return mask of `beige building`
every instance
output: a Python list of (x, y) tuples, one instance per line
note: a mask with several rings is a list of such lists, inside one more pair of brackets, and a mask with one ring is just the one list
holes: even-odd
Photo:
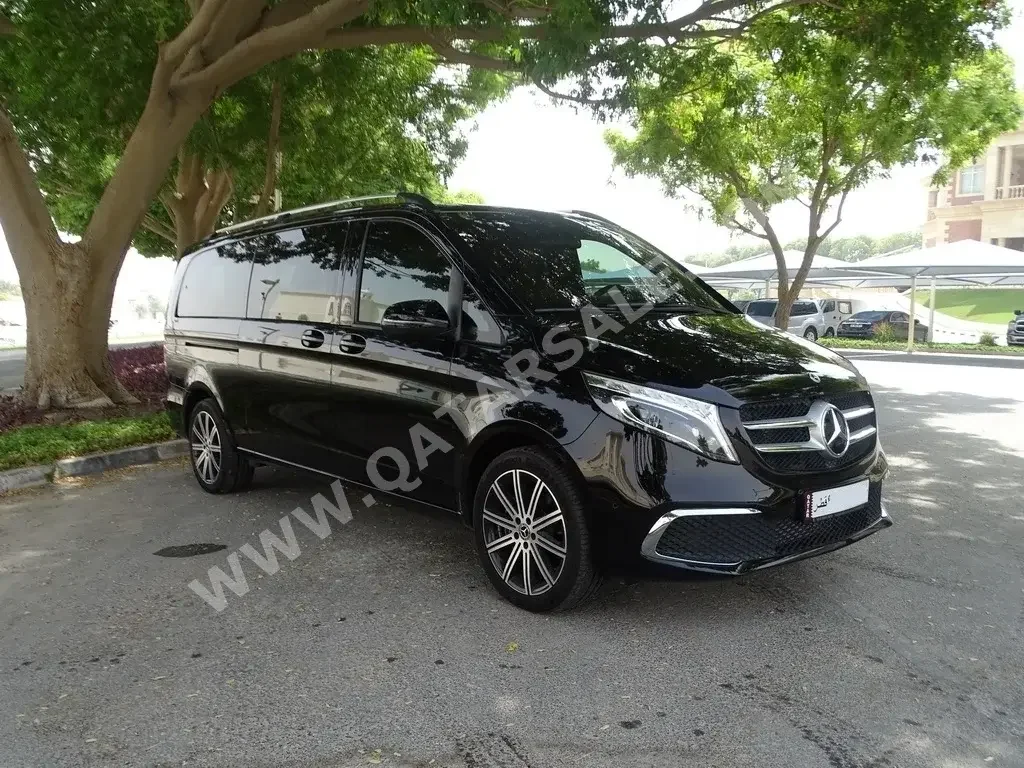
[(930, 187), (928, 191), (928, 213), (922, 234), (925, 247), (970, 239), (1024, 251), (1024, 122), (1016, 130), (1002, 134), (974, 164), (953, 173), (949, 184), (943, 188)]

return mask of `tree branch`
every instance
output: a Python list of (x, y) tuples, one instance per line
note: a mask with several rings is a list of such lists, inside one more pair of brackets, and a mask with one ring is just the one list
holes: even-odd
[(557, 92), (543, 84), (539, 78), (536, 77), (532, 79), (533, 84), (541, 91), (553, 99), (567, 101), (586, 106), (614, 106), (617, 102), (613, 99), (594, 99)]
[(535, 20), (544, 18), (551, 13), (551, 8), (542, 6), (525, 6), (517, 4), (514, 0), (503, 2), (499, 0), (476, 0), (481, 4), (503, 17), (512, 20)]
[(256, 33), (238, 43), (210, 65), (177, 80), (173, 85), (177, 88), (183, 90), (195, 87), (222, 90), (265, 65), (303, 50), (321, 47), (331, 30), (353, 21), (369, 9), (372, 0), (326, 0), (292, 21), (265, 28), (261, 26)]
[[(26, 227), (39, 236), (59, 242), (60, 238), (47, 208), (37, 180), (12, 124), (4, 108), (0, 104), (0, 223), (9, 239), (13, 238), (18, 230)], [(11, 253), (17, 259), (21, 249), (11, 246)]]
[(516, 69), (515, 65), (510, 61), (500, 59), (473, 52), (460, 50), (451, 45), (439, 42), (435, 42), (430, 45), (438, 55), (442, 63), (461, 64), (499, 71), (512, 71)]
[(141, 223), (144, 228), (166, 240), (173, 245), (176, 241), (176, 237), (173, 230), (150, 214), (146, 214)]
[(842, 220), (843, 207), (851, 190), (849, 187), (844, 189), (840, 198), (835, 220), (818, 238), (819, 244), (827, 238), (836, 228), (840, 224)]
[(743, 224), (737, 219), (734, 217), (730, 220), (729, 225), (749, 235), (760, 239), (767, 240), (770, 238), (764, 233), (760, 233)]
[(198, 11), (183, 31), (171, 41), (161, 44), (160, 59), (173, 71), (185, 58), (189, 51), (203, 39), (212, 25), (216, 16), (224, 4), (225, 0), (204, 0)]
[(281, 85), (279, 81), (275, 80), (272, 87), (271, 98), (271, 118), (267, 144), (264, 185), (253, 216), (258, 217), (266, 215), (272, 197), (276, 188), (279, 169), (279, 136), (283, 102)]

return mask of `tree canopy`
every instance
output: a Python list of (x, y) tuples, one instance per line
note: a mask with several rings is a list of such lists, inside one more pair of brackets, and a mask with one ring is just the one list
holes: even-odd
[[(276, 204), (294, 208), (327, 199), (401, 189), (423, 192), (441, 186), (465, 151), (467, 126), (475, 112), (508, 89), (508, 78), (488, 70), (442, 68), (427, 48), (394, 47), (301, 53), (238, 83), (218, 99), (193, 128), (157, 199), (152, 204), (132, 244), (146, 255), (172, 255), (208, 233), (221, 219), (238, 220), (264, 213)], [(54, 25), (38, 3), (26, 4), (19, 21), (25, 39), (39, 31), (30, 46), (0, 47), (0, 92), (9, 93), (7, 109), (18, 124), (32, 127), (21, 136), (60, 230), (80, 235), (111, 177), (135, 117), (145, 103), (155, 50), (154, 39), (164, 27), (187, 23), (188, 6), (156, 3), (129, 5), (136, 13), (119, 15), (106, 2), (86, 5), (75, 22), (78, 32), (68, 40), (46, 34), (37, 25)], [(80, 62), (98, 48), (108, 50), (97, 68), (83, 75)], [(87, 77), (90, 82), (69, 89), (66, 84)], [(189, 229), (180, 225), (191, 216)], [(72, 19), (66, 12), (57, 21)]]
[[(630, 138), (614, 130), (605, 134), (616, 163), (628, 173), (657, 177), (669, 194), (696, 193), (717, 223), (765, 240), (779, 262), (780, 299), (787, 309), (796, 297), (817, 250), (841, 220), (844, 203), (851, 191), (899, 166), (942, 157), (939, 176), (981, 154), (997, 134), (1018, 124), (1021, 113), (1009, 58), (984, 42), (984, 28), (978, 29), (978, 9), (964, 4), (955, 29), (944, 31), (945, 52), (931, 40), (913, 51), (882, 40), (817, 31), (799, 36), (780, 16), (762, 21), (743, 41), (710, 52), (699, 75), (685, 58), (673, 65), (670, 55), (662, 65), (665, 76), (640, 82), (633, 89), (636, 134)], [(799, 201), (808, 209), (803, 263), (795, 275), (788, 275), (782, 258), (783, 246), (770, 220), (773, 207), (785, 201)], [(902, 36), (898, 27), (891, 32), (896, 41)], [(786, 314), (776, 320), (785, 328)]]

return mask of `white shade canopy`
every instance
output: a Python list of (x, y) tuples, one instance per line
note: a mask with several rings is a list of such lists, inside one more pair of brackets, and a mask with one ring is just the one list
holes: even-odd
[[(713, 285), (724, 285), (723, 281), (731, 281), (742, 280), (753, 281), (778, 280), (778, 268), (774, 254), (768, 253), (709, 269), (698, 273), (705, 280)], [(823, 256), (815, 256), (808, 278), (826, 279), (834, 277), (850, 277), (867, 274), (871, 270), (842, 261)], [(803, 252), (789, 250), (784, 252), (784, 258), (790, 279), (800, 267), (803, 259)]]
[(1024, 252), (972, 240), (962, 240), (956, 242), (874, 257), (855, 263), (858, 269), (889, 274), (924, 277), (929, 276), (967, 276), (1024, 274)]

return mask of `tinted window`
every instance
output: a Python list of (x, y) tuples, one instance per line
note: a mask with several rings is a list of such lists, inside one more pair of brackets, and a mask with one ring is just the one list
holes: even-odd
[(796, 302), (791, 312), (791, 316), (803, 316), (812, 315), (817, 313), (817, 308), (815, 304), (811, 302)]
[(496, 279), (525, 307), (536, 310), (577, 308), (589, 304), (610, 305), (623, 300), (636, 306), (651, 301), (659, 304), (707, 307), (715, 311), (726, 311), (726, 307), (696, 282), (690, 274), (642, 240), (611, 224), (580, 216), (547, 214), (532, 212), (451, 211), (444, 214), (445, 221), (493, 272)]
[(252, 253), (253, 268), (249, 291), (248, 318), (304, 322), (339, 322), (342, 311), (338, 285), (338, 262), (345, 243), (346, 224), (334, 224), (279, 232), (256, 237), (247, 241), (248, 250)]
[(495, 319), (483, 304), (472, 287), (466, 282), (463, 293), (463, 319), (462, 338), (489, 344), (500, 344), (503, 340), (501, 331)]
[(776, 307), (776, 301), (753, 301), (746, 307), (746, 314), (757, 317), (770, 317), (774, 314)]
[(248, 254), (235, 243), (221, 248), (204, 251), (194, 256), (187, 268), (179, 293), (176, 313), (181, 317), (244, 318), (246, 309), (246, 296), (248, 289), (251, 266)]
[(366, 237), (361, 278), (358, 314), (359, 322), (379, 324), (384, 311), (393, 304), (401, 301), (433, 299), (446, 309), (450, 274), (450, 263), (428, 237), (412, 226), (392, 221), (372, 221)]
[(890, 319), (891, 322), (903, 322), (905, 323), (909, 321), (909, 315), (899, 312), (895, 312), (891, 314)]
[(866, 311), (857, 313), (850, 318), (851, 320), (867, 322), (877, 322), (886, 319), (889, 313), (882, 311)]

